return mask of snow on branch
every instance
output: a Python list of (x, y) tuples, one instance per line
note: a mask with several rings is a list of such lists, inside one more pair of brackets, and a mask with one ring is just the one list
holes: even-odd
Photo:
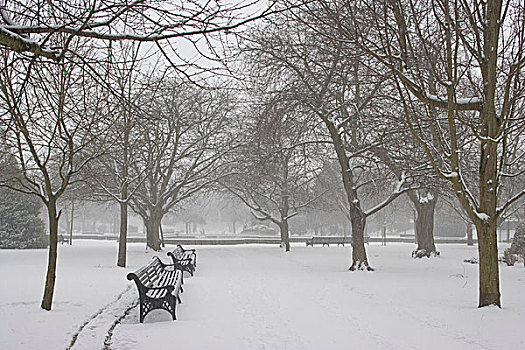
[(58, 60), (59, 55), (60, 51), (44, 47), (32, 40), (17, 34), (7, 29), (0, 25), (0, 44), (8, 47), (15, 51), (22, 52), (30, 52), (34, 54), (54, 60)]
[(476, 210), (474, 210), (474, 215), (480, 220), (488, 224), (490, 217), (488, 214), (480, 212)]
[[(274, 8), (275, 1), (271, 1), (261, 10), (254, 10), (249, 14), (243, 14), (249, 8), (257, 4), (259, 0), (252, 0), (226, 6), (212, 2), (204, 2), (200, 5), (198, 1), (187, 4), (169, 1), (146, 4), (141, 0), (131, 2), (117, 3), (105, 8), (92, 8), (80, 13), (73, 13), (77, 8), (62, 1), (58, 4), (49, 4), (50, 9), (44, 8), (45, 3), (23, 4), (29, 8), (35, 5), (33, 12), (26, 11), (21, 18), (24, 23), (17, 23), (9, 17), (9, 12), (16, 13), (16, 9), (7, 8), (7, 2), (1, 4), (0, 44), (18, 52), (28, 52), (57, 61), (61, 60), (67, 48), (67, 43), (62, 47), (55, 47), (51, 38), (56, 34), (68, 34), (70, 38), (79, 37), (98, 39), (106, 41), (120, 41), (157, 42), (171, 39), (233, 30), (246, 24), (284, 10)], [(37, 17), (39, 12), (60, 11), (54, 18), (69, 17), (71, 22), (64, 19), (64, 23), (47, 23), (41, 18)], [(30, 34), (36, 35), (32, 40), (28, 38)], [(17, 2), (10, 6), (16, 8)], [(39, 36), (41, 40), (35, 40)]]
[(408, 190), (411, 189), (410, 186), (406, 186), (408, 183), (408, 178), (404, 170), (401, 174), (399, 179), (395, 185), (393, 190), (388, 198), (383, 201), (375, 206), (365, 211), (364, 212), (365, 216), (369, 216), (374, 214), (385, 207), (389, 204), (395, 199), (402, 194)]
[(501, 207), (497, 208), (497, 214), (498, 216), (505, 212), (509, 207), (523, 197), (525, 197), (525, 189), (515, 195), (511, 198)]
[[(404, 84), (413, 95), (425, 104), (438, 108), (444, 109), (448, 109), (449, 105), (449, 98), (426, 93), (423, 89), (413, 82), (402, 73), (398, 73), (399, 78), (400, 77)], [(453, 109), (459, 111), (481, 111), (483, 107), (483, 102), (481, 98), (475, 96), (471, 97), (461, 98), (454, 99), (451, 103)]]

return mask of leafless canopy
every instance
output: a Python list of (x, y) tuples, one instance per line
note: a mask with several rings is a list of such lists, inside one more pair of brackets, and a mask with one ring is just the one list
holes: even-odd
[[(0, 44), (16, 51), (34, 54), (56, 61), (62, 60), (71, 49), (69, 44), (74, 37), (86, 37), (108, 41), (130, 40), (144, 42), (157, 42), (174, 38), (232, 30), (246, 23), (267, 15), (273, 11), (272, 1), (269, 2), (269, 6), (262, 8), (259, 0), (240, 0), (225, 4), (221, 1), (213, 0), (75, 0), (68, 1), (64, 0), (22, 0), (18, 1), (0, 0)], [(56, 38), (59, 34), (67, 36), (68, 40), (57, 42)]]

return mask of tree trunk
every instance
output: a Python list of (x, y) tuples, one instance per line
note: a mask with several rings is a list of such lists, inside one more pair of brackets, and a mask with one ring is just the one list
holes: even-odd
[(496, 0), (486, 2), (486, 25), (484, 29), (484, 44), (483, 49), (484, 59), (481, 69), (483, 81), (483, 108), (480, 114), (480, 124), (481, 148), (479, 174), (479, 209), (473, 219), (477, 231), (479, 258), (479, 307), (494, 305), (501, 307), (499, 284), (499, 271), (497, 251), (497, 233), (496, 235), (498, 217), (497, 212), (499, 183), (498, 169), (499, 151), (500, 143), (492, 141), (501, 136), (501, 125), (502, 121), (496, 111), (495, 102), (497, 98), (496, 90), (498, 85), (498, 52), (502, 7), (502, 1)]
[[(127, 249), (127, 235), (128, 213), (128, 206), (127, 202), (120, 202), (120, 216), (119, 239), (119, 246), (117, 266), (122, 267), (126, 267)], [(126, 196), (127, 198), (127, 193)]]
[(129, 137), (131, 129), (127, 117), (126, 112), (124, 115), (125, 126), (123, 137), (123, 163), (122, 172), (123, 180), (119, 203), (120, 209), (119, 241), (118, 256), (117, 266), (126, 267), (127, 253), (127, 237), (128, 215), (128, 168)]
[(369, 266), (366, 252), (364, 244), (364, 231), (366, 223), (366, 217), (362, 211), (355, 209), (354, 210), (350, 209), (350, 213), (352, 230), (352, 264), (349, 268), (349, 270), (353, 271), (357, 269), (363, 269), (365, 268), (369, 271), (373, 271), (373, 268)]
[(349, 229), (348, 225), (344, 224), (346, 223), (346, 219), (342, 226), (343, 232), (343, 236), (346, 236), (344, 237), (348, 236), (349, 230)]
[(289, 207), (289, 199), (288, 195), (287, 184), (288, 173), (287, 171), (288, 169), (285, 165), (283, 173), (283, 177), (285, 180), (283, 187), (282, 199), (281, 218), (280, 228), (281, 234), (281, 242), (284, 243), (285, 249), (286, 252), (290, 251), (289, 231), (289, 227), (288, 218), (290, 208)]
[(437, 200), (435, 195), (427, 191), (423, 196), (417, 195), (414, 191), (408, 194), (414, 205), (416, 210), (415, 229), (415, 233), (417, 245), (417, 249), (412, 254), (413, 257), (420, 258), (424, 256), (430, 257), (432, 255), (439, 255), (439, 252), (436, 250), (433, 231), (434, 231), (434, 217), (435, 207)]
[(472, 246), (474, 245), (473, 236), (472, 224), (470, 221), (466, 223), (467, 240), (467, 244), (468, 246)]
[(496, 222), (481, 221), (475, 223), (478, 239), (479, 265), (479, 307), (494, 305), (501, 307), (500, 299), (499, 278), (498, 251), (497, 247)]
[(160, 236), (162, 249), (163, 248), (165, 247), (164, 235), (161, 221), (159, 224)]
[(143, 218), (146, 227), (147, 245), (149, 247), (155, 251), (161, 251), (161, 243), (159, 233), (160, 223), (163, 216), (158, 213), (152, 212), (148, 218)]
[(285, 250), (286, 252), (290, 251), (289, 229), (289, 224), (287, 219), (283, 219), (279, 225), (280, 229), (281, 242), (284, 244)]
[(48, 265), (44, 293), (41, 308), (47, 310), (51, 310), (54, 292), (54, 289), (56, 277), (57, 253), (58, 231), (59, 214), (57, 214), (56, 200), (52, 199), (47, 203), (49, 226), (49, 244)]
[(381, 244), (382, 246), (386, 246), (387, 245), (386, 238), (386, 216), (383, 211), (381, 211), (377, 214), (378, 222), (380, 227), (381, 237)]
[(348, 157), (346, 154), (343, 142), (336, 126), (327, 118), (322, 118), (329, 131), (332, 141), (341, 169), (342, 179), (349, 207), (350, 219), (352, 226), (352, 264), (349, 269), (352, 271), (365, 268), (369, 271), (373, 271), (368, 262), (366, 251), (364, 244), (364, 232), (366, 221), (366, 216), (363, 211), (357, 196), (357, 192), (354, 185)]
[(75, 200), (71, 199), (71, 214), (69, 232), (69, 245), (72, 245), (73, 236), (74, 218), (74, 210), (75, 208), (74, 201)]

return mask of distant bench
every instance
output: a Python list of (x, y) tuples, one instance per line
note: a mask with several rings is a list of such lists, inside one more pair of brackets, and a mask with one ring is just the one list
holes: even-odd
[(174, 250), (166, 254), (170, 256), (176, 269), (180, 269), (180, 270), (189, 272), (193, 276), (196, 267), (197, 259), (196, 253), (195, 249), (184, 249), (179, 243)]
[[(314, 244), (321, 244), (324, 246), (328, 246), (331, 244), (343, 245), (344, 247), (345, 243), (347, 243), (351, 244), (352, 242), (352, 236), (314, 236), (309, 239), (306, 240), (306, 246), (314, 246)], [(364, 236), (364, 243), (369, 244), (370, 237), (368, 236)]]
[(58, 236), (58, 242), (61, 244), (69, 243), (67, 238), (63, 235), (61, 234), (59, 235)]
[(176, 318), (176, 303), (182, 303), (178, 292), (183, 292), (182, 286), (183, 282), (183, 273), (180, 269), (174, 268), (173, 264), (165, 264), (155, 255), (152, 261), (138, 270), (127, 275), (127, 279), (135, 281), (139, 293), (140, 315), (140, 323), (142, 323), (146, 315), (151, 311), (157, 309), (163, 309), (170, 312), (174, 321)]

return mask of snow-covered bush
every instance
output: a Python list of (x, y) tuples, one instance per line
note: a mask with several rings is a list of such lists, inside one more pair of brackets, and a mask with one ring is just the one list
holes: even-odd
[(45, 232), (44, 224), (38, 216), (41, 209), (41, 203), (37, 198), (5, 188), (0, 188), (0, 248), (8, 249), (19, 248), (43, 248), (47, 246), (48, 242)]
[(415, 258), (421, 258), (425, 257), (429, 258), (432, 256), (436, 257), (440, 255), (440, 252), (438, 251), (434, 251), (432, 252), (425, 249), (421, 249), (417, 250), (414, 250), (412, 253), (412, 257)]

